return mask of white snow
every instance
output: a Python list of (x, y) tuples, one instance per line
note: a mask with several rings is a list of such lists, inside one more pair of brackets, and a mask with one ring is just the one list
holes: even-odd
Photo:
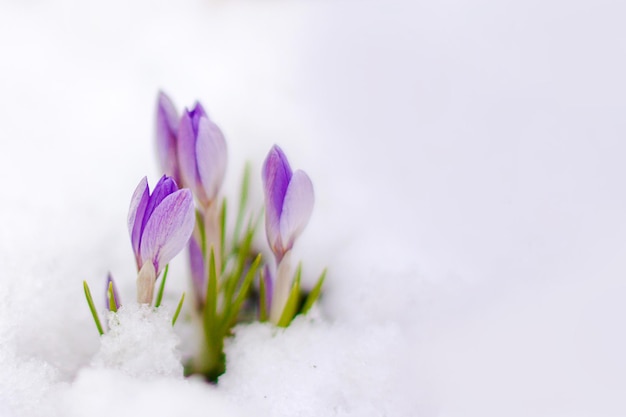
[[(626, 313), (626, 199), (623, 191), (626, 175), (626, 47), (625, 4), (611, 1), (417, 1), (210, 0), (111, 2), (5, 0), (0, 5), (0, 173), (4, 181), (0, 214), (0, 416), (170, 415), (365, 416), (613, 416), (626, 414), (626, 337), (623, 330)], [(317, 197), (312, 219), (293, 251), (304, 262), (305, 282), (311, 286), (324, 267), (329, 267), (324, 296), (312, 317), (300, 318), (285, 331), (258, 324), (242, 325), (227, 346), (227, 371), (217, 386), (180, 378), (178, 355), (185, 356), (195, 345), (185, 311), (172, 334), (166, 317), (188, 285), (184, 255), (172, 262), (163, 316), (118, 328), (120, 336), (99, 338), (84, 299), (81, 280), (87, 280), (103, 312), (105, 275), (111, 270), (125, 303), (134, 299), (135, 265), (125, 226), (132, 189), (145, 174), (153, 185), (159, 176), (153, 142), (153, 118), (157, 90), (163, 88), (181, 109), (199, 98), (227, 137), (230, 158), (225, 187), (233, 198), (246, 159), (257, 174), (271, 145), (278, 142), (295, 166), (308, 172)], [(130, 340), (133, 328), (162, 341)], [(260, 178), (256, 176), (253, 202), (261, 204)]]

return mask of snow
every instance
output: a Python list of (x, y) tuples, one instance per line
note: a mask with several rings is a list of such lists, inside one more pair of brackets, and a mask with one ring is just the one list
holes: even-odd
[[(626, 414), (626, 338), (623, 331), (626, 291), (626, 201), (624, 197), (626, 108), (624, 4), (610, 1), (393, 1), (230, 0), (91, 4), (74, 0), (0, 2), (0, 111), (3, 129), (0, 141), (0, 173), (5, 180), (0, 220), (0, 416), (164, 415), (277, 416), (395, 415), (400, 416), (610, 416)], [(184, 255), (172, 262), (163, 315), (143, 323), (120, 321), (119, 336), (99, 339), (82, 294), (82, 280), (87, 279), (99, 304), (108, 270), (114, 275), (124, 303), (134, 299), (135, 270), (125, 221), (133, 188), (145, 174), (152, 185), (159, 176), (153, 142), (154, 104), (160, 87), (170, 94), (179, 108), (200, 99), (227, 137), (230, 156), (226, 184), (232, 198), (246, 159), (257, 174), (269, 147), (278, 142), (295, 166), (308, 172), (317, 197), (312, 219), (293, 251), (304, 262), (304, 282), (311, 286), (324, 267), (329, 267), (324, 296), (314, 313), (282, 331), (261, 324), (241, 325), (227, 345), (227, 372), (215, 387), (195, 379), (181, 379), (179, 362), (195, 345), (185, 311), (173, 334), (166, 321), (188, 283)], [(136, 328), (162, 341), (132, 340)], [(253, 201), (261, 204), (260, 180), (257, 176)], [(136, 349), (146, 356), (124, 356)]]

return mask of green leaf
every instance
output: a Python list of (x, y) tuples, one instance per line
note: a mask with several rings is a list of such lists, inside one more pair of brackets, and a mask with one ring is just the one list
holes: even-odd
[(185, 297), (185, 294), (184, 291), (179, 302), (176, 310), (174, 315), (172, 319), (172, 326), (174, 326), (177, 320), (183, 305)]
[(220, 258), (221, 271), (222, 273), (226, 266), (226, 254), (225, 241), (226, 243), (225, 236), (226, 232), (227, 198), (223, 198), (220, 214)]
[(97, 313), (89, 287), (86, 281), (83, 281), (84, 287), (85, 296), (98, 331), (100, 335), (103, 335), (104, 333), (102, 326)]
[(232, 305), (229, 305), (225, 314), (225, 320), (222, 329), (222, 333), (225, 334), (231, 326), (240, 311), (241, 307), (247, 296), (250, 287), (258, 270), (261, 260), (262, 255), (258, 254), (245, 276), (239, 291)]
[(204, 307), (204, 320), (205, 330), (208, 334), (212, 334), (216, 324), (217, 306), (217, 275), (214, 249), (211, 245), (210, 251), (208, 281), (205, 306)]
[(277, 325), (280, 327), (287, 327), (291, 322), (296, 314), (300, 296), (301, 265), (301, 262), (298, 266), (295, 277), (289, 296)]
[(204, 221), (204, 216), (200, 210), (196, 209), (196, 226), (198, 229), (200, 236), (200, 241), (201, 249), (203, 257), (206, 255), (207, 251), (206, 237), (206, 233)]
[(264, 274), (263, 270), (261, 270), (259, 288), (260, 292), (259, 309), (260, 309), (259, 314), (259, 322), (266, 322), (268, 319), (268, 308), (266, 300), (267, 300), (267, 289), (265, 285)]
[(249, 193), (250, 178), (251, 170), (251, 166), (249, 162), (245, 166), (240, 190), (239, 203), (234, 233), (233, 237), (236, 242), (239, 238), (239, 235), (243, 224)]
[(318, 280), (316, 284), (309, 294), (304, 305), (301, 310), (301, 314), (306, 314), (314, 304), (319, 297), (321, 293), (321, 289), (326, 276), (327, 269), (324, 269)]
[(117, 312), (117, 304), (114, 293), (113, 288), (113, 284), (112, 280), (109, 284), (107, 292), (108, 296), (109, 304), (109, 310), (115, 312)]
[(252, 222), (249, 222), (243, 242), (242, 242), (238, 252), (234, 270), (232, 272), (227, 278), (224, 284), (224, 297), (226, 303), (230, 303), (233, 298), (236, 289), (243, 274), (244, 269), (250, 253), (256, 227), (254, 226)]
[(169, 264), (166, 264), (163, 274), (162, 279), (157, 296), (155, 304), (155, 307), (158, 308), (161, 304), (163, 296), (166, 279), (168, 274)]

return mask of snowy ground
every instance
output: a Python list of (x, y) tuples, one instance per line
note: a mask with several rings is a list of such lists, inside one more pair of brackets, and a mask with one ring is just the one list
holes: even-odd
[[(5, 182), (0, 221), (0, 416), (170, 415), (357, 416), (626, 416), (626, 302), (626, 139), (626, 48), (625, 5), (610, 1), (315, 1), (311, 0), (138, 2), (22, 1), (0, 2), (0, 173)], [(180, 108), (199, 98), (227, 135), (230, 157), (226, 187), (236, 187), (244, 161), (251, 160), (257, 173), (271, 144), (279, 143), (296, 166), (307, 170), (315, 185), (317, 202), (312, 219), (297, 247), (310, 283), (325, 265), (330, 269), (324, 298), (315, 313), (282, 332), (258, 324), (240, 328), (228, 348), (228, 369), (217, 388), (178, 377), (176, 358), (149, 345), (137, 347), (159, 367), (169, 360), (169, 377), (116, 368), (103, 354), (82, 293), (83, 278), (97, 291), (110, 269), (126, 299), (133, 299), (134, 263), (125, 224), (130, 195), (143, 174), (154, 184), (159, 175), (153, 145), (153, 106), (158, 88), (166, 90)], [(171, 302), (186, 285), (183, 257), (172, 264)], [(155, 316), (154, 333), (163, 330)]]

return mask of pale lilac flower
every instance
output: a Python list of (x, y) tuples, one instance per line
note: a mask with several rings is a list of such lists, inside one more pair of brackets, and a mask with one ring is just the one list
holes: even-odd
[(157, 100), (156, 119), (156, 133), (157, 151), (160, 164), (164, 174), (173, 178), (177, 185), (181, 183), (180, 169), (178, 164), (177, 151), (177, 133), (179, 122), (179, 118), (178, 113), (173, 103), (165, 93), (159, 92)]
[(225, 174), (227, 159), (227, 151), (225, 139), (219, 127), (209, 119), (201, 104), (197, 102), (193, 109), (184, 111), (179, 124), (177, 146), (179, 167), (183, 184), (191, 189), (203, 207), (207, 207), (216, 199), (222, 184)]
[(179, 190), (173, 179), (163, 175), (150, 195), (147, 180), (145, 176), (140, 182), (133, 195), (130, 206), (128, 218), (128, 227), (139, 273), (138, 280), (138, 301), (150, 303), (154, 282), (166, 264), (183, 249), (192, 234), (195, 222), (195, 213), (192, 193), (187, 189)]
[(270, 151), (264, 163), (262, 173), (265, 198), (266, 232), (269, 244), (276, 257), (278, 264), (282, 260), (283, 256), (292, 248), (296, 238), (300, 235), (310, 218), (314, 202), (314, 195), (312, 183), (307, 174), (299, 169), (293, 172), (285, 155), (281, 149), (275, 145)]
[(108, 273), (105, 290), (105, 303), (107, 310), (110, 310), (109, 291), (109, 287), (112, 282), (113, 295), (116, 308), (117, 309), (119, 309), (121, 304), (119, 294), (114, 280), (111, 274), (112, 273)]

